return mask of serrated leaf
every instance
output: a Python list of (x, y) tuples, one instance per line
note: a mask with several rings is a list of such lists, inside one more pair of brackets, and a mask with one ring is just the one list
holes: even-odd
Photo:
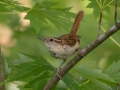
[(52, 70), (51, 65), (36, 65), (32, 64), (34, 65), (27, 64), (27, 65), (26, 67), (26, 63), (24, 67), (23, 65), (22, 68), (18, 70), (16, 74), (14, 74), (14, 75), (11, 79), (10, 81), (19, 80), (21, 80), (31, 76), (35, 76), (45, 71), (52, 71), (53, 69)]
[[(29, 11), (27, 15), (26, 14), (25, 19), (29, 19), (30, 21), (30, 25), (35, 28), (38, 33), (40, 29), (43, 25), (43, 24), (47, 24), (48, 22), (49, 21), (54, 24), (57, 28), (61, 29), (62, 28), (66, 30), (69, 30), (70, 29), (70, 25), (72, 24), (70, 20), (72, 17), (73, 19), (74, 14), (69, 12), (68, 10), (70, 10), (70, 8), (62, 9), (58, 9), (48, 8), (47, 9), (45, 5), (49, 6), (50, 8), (51, 6), (51, 5), (55, 5), (56, 4), (51, 4), (51, 3), (52, 2), (47, 2), (47, 4), (43, 3), (39, 4), (41, 3), (36, 3), (34, 7), (33, 7), (31, 11)], [(45, 8), (41, 8), (40, 9), (41, 5), (45, 7)], [(50, 6), (48, 4), (50, 3)]]
[[(98, 0), (89, 0), (90, 2), (87, 6), (87, 8), (93, 8), (93, 13), (95, 16), (95, 18), (99, 17), (99, 15), (102, 9), (102, 13), (103, 11), (106, 12), (110, 13), (110, 7), (108, 6), (113, 5), (114, 5), (115, 1), (114, 3), (114, 0), (102, 0), (100, 4), (100, 1)], [(120, 1), (117, 2), (120, 3)], [(119, 5), (118, 4), (118, 6), (119, 6)], [(104, 17), (103, 16), (103, 18), (104, 18)]]
[(92, 90), (97, 90), (95, 89), (100, 90), (112, 90), (112, 88), (108, 85), (107, 84), (96, 79), (92, 79), (92, 82), (94, 86), (92, 87), (97, 88)]
[[(107, 4), (115, 6), (115, 0), (106, 0), (105, 5), (107, 5)], [(119, 6), (120, 8), (119, 3), (120, 5), (120, 1), (118, 0), (118, 8)]]
[(45, 59), (32, 56), (28, 55), (25, 55), (32, 59), (36, 61), (34, 62), (24, 63), (20, 64), (21, 68), (18, 70), (17, 70), (16, 74), (14, 74), (12, 78), (11, 77), (10, 81), (18, 80), (21, 80), (27, 78), (27, 77), (36, 76), (44, 72), (44, 71), (48, 71), (51, 72), (55, 69), (46, 61), (45, 60)]
[(35, 61), (31, 58), (21, 53), (19, 53), (20, 59), (18, 60), (13, 61), (12, 60), (11, 65), (19, 65), (24, 63), (28, 63), (33, 62)]
[(87, 8), (93, 8), (93, 13), (95, 16), (95, 18), (99, 17), (100, 12), (100, 8), (97, 2), (95, 1), (97, 0), (90, 0), (90, 2), (87, 6)]
[(15, 10), (20, 11), (25, 11), (29, 9), (30, 9), (30, 8), (22, 6), (21, 5), (18, 1), (10, 0), (1, 0), (0, 3), (0, 11), (4, 13), (5, 12), (9, 12), (13, 13), (11, 11)]
[(58, 4), (58, 2), (49, 2), (46, 0), (42, 2), (39, 0), (32, 0), (35, 2), (39, 4), (39, 8), (52, 8), (50, 7), (54, 6)]
[(107, 74), (112, 78), (118, 82), (120, 82), (120, 59), (118, 62), (114, 62), (103, 72)]
[(82, 76), (87, 78), (90, 79), (94, 78), (102, 80), (104, 80), (114, 83), (116, 83), (114, 79), (112, 79), (109, 75), (105, 74), (104, 74), (102, 70), (92, 69), (89, 68), (88, 65), (83, 65), (85, 66), (80, 66), (76, 68), (76, 71), (82, 75)]
[(87, 83), (80, 85), (82, 89), (83, 90), (112, 90), (112, 88), (108, 85), (105, 83), (98, 80), (94, 78), (92, 80), (87, 82)]
[(6, 58), (4, 58), (5, 70), (5, 77), (9, 75), (11, 72), (11, 67), (10, 69), (6, 60)]
[(49, 72), (46, 71), (44, 72), (39, 76), (37, 77), (33, 80), (28, 83), (25, 87), (26, 88), (32, 88), (34, 90), (42, 90), (44, 86), (45, 86), (48, 81), (48, 80), (51, 76)]
[(80, 90), (80, 88), (77, 82), (76, 81), (74, 76), (73, 76), (69, 73), (67, 73), (62, 79), (62, 80), (66, 85), (68, 89), (73, 90)]
[(32, 59), (36, 61), (36, 63), (42, 65), (46, 64), (50, 65), (50, 64), (47, 60), (42, 57), (35, 57), (37, 56), (23, 54), (23, 55), (27, 56)]

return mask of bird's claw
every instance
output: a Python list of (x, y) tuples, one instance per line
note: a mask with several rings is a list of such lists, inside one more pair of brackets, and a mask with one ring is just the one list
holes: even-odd
[(59, 76), (61, 68), (57, 68), (57, 70), (56, 74), (59, 78), (60, 80), (61, 78), (60, 74)]

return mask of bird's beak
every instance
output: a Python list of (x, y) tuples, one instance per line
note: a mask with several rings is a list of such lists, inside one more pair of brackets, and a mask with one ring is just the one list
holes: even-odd
[(43, 41), (46, 39), (42, 38), (38, 37), (40, 38), (37, 38)]
[(46, 38), (37, 38), (45, 42), (47, 41)]

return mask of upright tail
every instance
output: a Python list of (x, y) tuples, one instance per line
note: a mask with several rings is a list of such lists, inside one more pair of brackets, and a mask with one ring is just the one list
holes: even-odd
[(80, 10), (82, 11), (79, 11), (76, 17), (73, 25), (71, 30), (70, 35), (76, 35), (77, 31), (79, 27), (80, 22), (81, 22), (84, 15), (84, 11)]

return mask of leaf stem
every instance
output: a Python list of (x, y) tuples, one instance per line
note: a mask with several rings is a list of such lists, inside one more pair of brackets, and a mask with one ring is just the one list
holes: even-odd
[(109, 3), (111, 3), (115, 0), (110, 0), (112, 1), (107, 4), (102, 8), (104, 8), (108, 6), (109, 5), (111, 4)]
[(107, 0), (104, 0), (103, 5), (104, 7), (104, 5), (106, 1)]
[(101, 6), (99, 2), (98, 1), (98, 0), (95, 1), (98, 3), (98, 4), (101, 9)]

